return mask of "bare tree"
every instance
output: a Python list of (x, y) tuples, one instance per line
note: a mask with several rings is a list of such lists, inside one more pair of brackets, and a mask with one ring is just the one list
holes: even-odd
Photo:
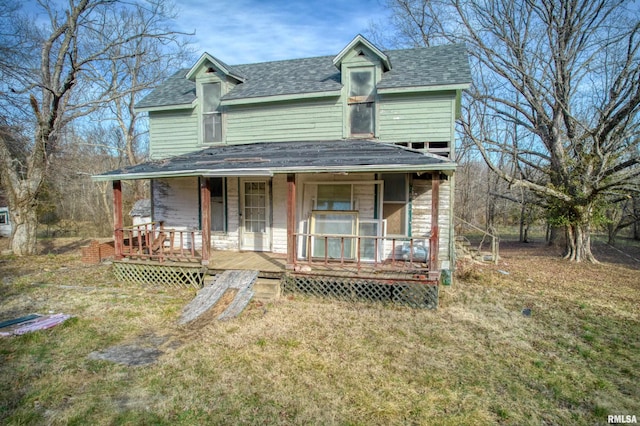
[[(459, 0), (389, 0), (396, 17), (405, 19), (401, 32), (413, 31), (429, 43), (465, 42), (471, 57), (475, 84), (468, 93), (461, 128), (465, 136), (473, 141), (492, 170), (512, 185), (525, 187), (544, 198), (551, 222), (567, 228), (566, 259), (596, 261), (591, 251), (591, 229), (602, 222), (606, 203), (634, 189), (640, 172), (640, 119), (640, 21), (632, 3), (622, 0), (497, 0), (482, 2)], [(510, 156), (512, 162), (538, 171), (527, 176), (518, 173), (521, 167), (504, 171), (496, 162), (504, 155)], [(518, 128), (517, 137), (509, 130)]]
[(638, 198), (638, 194), (634, 194), (635, 196), (629, 195), (617, 202), (610, 205), (607, 209), (607, 216), (608, 220), (607, 224), (608, 238), (608, 244), (614, 245), (617, 237), (620, 232), (626, 228), (632, 228), (640, 222), (640, 213), (637, 208)]
[[(34, 254), (36, 249), (37, 216), (36, 212), (37, 200), (51, 162), (55, 157), (63, 131), (69, 123), (91, 114), (107, 103), (141, 90), (137, 85), (130, 85), (124, 90), (119, 84), (120, 73), (110, 74), (110, 83), (102, 86), (95, 84), (107, 65), (133, 58), (140, 53), (128, 47), (141, 40), (168, 45), (177, 42), (181, 34), (171, 30), (165, 2), (161, 0), (141, 0), (128, 2), (113, 0), (68, 0), (66, 8), (60, 9), (56, 1), (42, 0), (37, 2), (48, 23), (40, 26), (9, 6), (12, 2), (0, 0), (0, 43), (5, 54), (0, 64), (2, 79), (0, 102), (4, 122), (0, 134), (0, 171), (9, 202), (14, 226), (11, 247), (16, 255)], [(22, 137), (28, 133), (32, 134), (23, 158), (16, 155), (11, 143), (17, 139), (16, 132)]]

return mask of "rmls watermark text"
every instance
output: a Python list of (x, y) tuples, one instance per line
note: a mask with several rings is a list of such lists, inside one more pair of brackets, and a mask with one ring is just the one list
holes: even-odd
[(610, 424), (637, 424), (637, 419), (636, 415), (608, 415), (607, 418), (607, 422)]

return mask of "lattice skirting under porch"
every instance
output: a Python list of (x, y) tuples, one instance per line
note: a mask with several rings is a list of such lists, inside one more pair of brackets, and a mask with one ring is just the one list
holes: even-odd
[(371, 301), (396, 304), (419, 308), (435, 309), (438, 305), (438, 285), (415, 282), (397, 282), (393, 283), (337, 277), (311, 276), (305, 275), (288, 275), (283, 281), (283, 292), (308, 294), (320, 297), (328, 297), (352, 302), (359, 301)]
[(186, 287), (199, 289), (202, 288), (206, 269), (199, 266), (171, 265), (163, 265), (128, 262), (114, 262), (113, 265), (115, 277), (119, 280), (132, 283), (147, 285), (164, 285), (174, 287)]

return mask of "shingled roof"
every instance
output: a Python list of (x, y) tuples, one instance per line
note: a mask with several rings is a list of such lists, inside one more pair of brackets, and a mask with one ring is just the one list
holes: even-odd
[[(245, 81), (236, 86), (222, 98), (222, 101), (262, 97), (328, 92), (334, 92), (337, 96), (342, 87), (340, 71), (334, 66), (333, 56), (318, 57), (228, 66), (229, 70), (244, 77)], [(472, 81), (465, 45), (461, 44), (430, 47), (384, 51), (393, 65), (391, 70), (384, 73), (377, 86), (378, 90), (468, 84)], [(185, 79), (189, 69), (184, 69), (177, 72), (165, 82), (136, 104), (136, 108), (141, 109), (180, 105), (189, 106), (196, 100), (195, 82)]]
[(207, 148), (199, 151), (108, 172), (92, 177), (97, 180), (140, 179), (163, 177), (194, 176), (270, 176), (275, 174), (290, 173), (342, 172), (441, 171), (454, 170), (456, 166), (454, 162), (447, 158), (402, 147), (370, 140), (332, 141), (266, 142), (242, 145), (232, 145)]

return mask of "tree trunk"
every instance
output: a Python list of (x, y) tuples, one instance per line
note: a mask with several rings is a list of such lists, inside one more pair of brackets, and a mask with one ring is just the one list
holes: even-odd
[(593, 263), (599, 263), (595, 258), (591, 251), (590, 228), (589, 223), (581, 223), (579, 224), (572, 224), (567, 226), (567, 230), (566, 253), (564, 258), (571, 261), (580, 262), (585, 261)]
[(616, 238), (620, 228), (616, 226), (617, 227), (609, 228), (608, 231), (608, 239), (607, 244), (612, 245), (612, 246), (615, 245)]
[(28, 201), (10, 207), (10, 212), (13, 228), (11, 242), (11, 249), (15, 255), (19, 256), (32, 255), (37, 254), (37, 243), (36, 245), (38, 224), (37, 217), (37, 212), (35, 202), (26, 200)]
[(561, 247), (561, 235), (562, 227), (554, 226), (548, 223), (547, 228), (547, 237), (546, 237), (548, 245), (554, 247)]
[(633, 200), (633, 213), (636, 220), (634, 223), (633, 228), (633, 236), (634, 240), (640, 240), (640, 220), (637, 218), (640, 218), (640, 197), (634, 197)]

